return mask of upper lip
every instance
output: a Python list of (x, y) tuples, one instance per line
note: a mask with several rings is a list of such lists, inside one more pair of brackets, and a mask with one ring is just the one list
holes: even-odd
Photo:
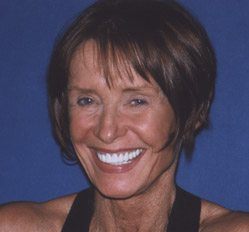
[(134, 148), (129, 148), (113, 149), (97, 148), (91, 148), (93, 149), (97, 152), (102, 153), (115, 153), (128, 152), (139, 149), (145, 150), (140, 147), (136, 147)]

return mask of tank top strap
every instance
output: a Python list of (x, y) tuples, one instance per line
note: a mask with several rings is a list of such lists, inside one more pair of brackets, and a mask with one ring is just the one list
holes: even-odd
[(178, 186), (176, 186), (176, 196), (172, 209), (169, 219), (168, 227), (167, 232), (198, 232), (199, 230), (199, 226), (201, 207), (201, 199), (198, 197), (182, 189)]
[(69, 213), (62, 229), (62, 232), (88, 232), (93, 212), (94, 202), (94, 192), (93, 188), (88, 188), (78, 193), (72, 205)]
[[(198, 232), (199, 228), (200, 213), (201, 207), (201, 199), (189, 193), (177, 186), (176, 187), (176, 196), (171, 212), (168, 225), (167, 232)], [(94, 188), (89, 188), (78, 193), (73, 203), (67, 218), (63, 227), (62, 232), (88, 232), (91, 220), (93, 214), (94, 202)]]

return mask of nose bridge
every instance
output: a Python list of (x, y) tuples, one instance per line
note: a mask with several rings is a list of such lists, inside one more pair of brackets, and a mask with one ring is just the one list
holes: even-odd
[(96, 134), (99, 138), (101, 140), (106, 143), (112, 143), (117, 137), (121, 136), (122, 132), (121, 131), (121, 124), (123, 123), (118, 120), (119, 118), (118, 107), (114, 104), (110, 104), (104, 106), (102, 111), (99, 117), (96, 133)]

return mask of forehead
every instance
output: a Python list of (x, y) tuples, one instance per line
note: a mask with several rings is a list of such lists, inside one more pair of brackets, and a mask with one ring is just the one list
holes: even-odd
[(70, 67), (70, 76), (75, 76), (79, 71), (92, 72), (101, 72), (100, 67), (97, 60), (98, 60), (98, 55), (97, 48), (96, 44), (92, 41), (89, 41), (79, 46), (74, 53), (71, 60)]
[(136, 73), (131, 64), (121, 53), (119, 57), (116, 52), (115, 56), (108, 54), (105, 60), (102, 53), (100, 54), (98, 47), (94, 41), (90, 40), (80, 46), (76, 51), (73, 56), (71, 61), (70, 68), (69, 85), (73, 85), (81, 83), (83, 85), (88, 85), (92, 84), (97, 86), (100, 84), (106, 84), (109, 88), (113, 88), (124, 85), (127, 86), (146, 87), (155, 88), (160, 90), (159, 86), (156, 83), (153, 78), (149, 78), (149, 80), (147, 80)]

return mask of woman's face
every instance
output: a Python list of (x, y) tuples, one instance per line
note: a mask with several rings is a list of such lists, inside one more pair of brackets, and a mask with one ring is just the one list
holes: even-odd
[(133, 82), (126, 76), (126, 73), (121, 71), (122, 78), (118, 77), (113, 81), (113, 86), (109, 88), (106, 82), (96, 64), (96, 55), (93, 42), (87, 42), (84, 48), (79, 48), (72, 60), (70, 68), (71, 72), (68, 89), (69, 100), (70, 132), (72, 142), (78, 157), (92, 183), (106, 196), (118, 198), (126, 198), (140, 193), (144, 191), (154, 184), (156, 179), (168, 170), (174, 160), (173, 146), (164, 147), (170, 135), (175, 130), (175, 119), (173, 111), (166, 98), (155, 82), (149, 83), (137, 74), (133, 73), (134, 77)]

